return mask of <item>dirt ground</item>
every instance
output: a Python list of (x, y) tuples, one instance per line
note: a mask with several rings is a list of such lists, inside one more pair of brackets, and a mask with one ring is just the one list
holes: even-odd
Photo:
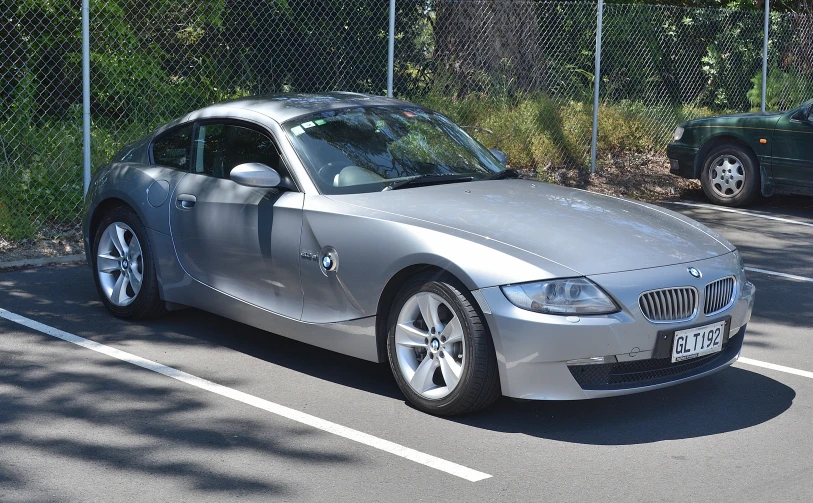
[(654, 202), (677, 199), (700, 199), (704, 197), (699, 180), (688, 180), (669, 173), (668, 160), (663, 154), (635, 154), (627, 156), (600, 160), (597, 172), (593, 174), (581, 169), (558, 169), (547, 167), (540, 169), (537, 175), (540, 179), (561, 185), (587, 190), (610, 195), (649, 202)]
[[(661, 154), (637, 154), (620, 158), (602, 160), (597, 173), (593, 174), (581, 169), (555, 169), (547, 167), (540, 168), (537, 173), (524, 173), (527, 177), (573, 187), (621, 197), (652, 202), (684, 198), (698, 199), (703, 197), (699, 181), (684, 179), (670, 174), (668, 170), (668, 160)], [(80, 227), (45, 229), (38, 238), (14, 242), (6, 240), (0, 235), (0, 266), (4, 263), (24, 260), (82, 254), (84, 250)]]
[(37, 238), (18, 241), (9, 241), (0, 235), (0, 267), (5, 263), (44, 258), (83, 254), (84, 250), (81, 229), (78, 227), (47, 228), (41, 232)]

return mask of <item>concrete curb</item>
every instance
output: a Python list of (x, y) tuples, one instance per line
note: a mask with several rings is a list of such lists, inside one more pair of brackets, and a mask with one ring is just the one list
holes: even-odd
[(83, 254), (78, 254), (74, 255), (53, 257), (42, 257), (34, 259), (28, 259), (6, 262), (0, 262), (0, 270), (21, 267), (38, 267), (53, 264), (78, 263), (86, 260), (86, 256)]

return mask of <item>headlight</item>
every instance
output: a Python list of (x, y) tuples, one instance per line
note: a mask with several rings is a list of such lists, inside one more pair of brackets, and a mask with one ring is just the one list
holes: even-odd
[(586, 315), (609, 314), (619, 311), (618, 306), (596, 285), (585, 278), (567, 278), (504, 286), (502, 290), (507, 299), (513, 304), (520, 308), (546, 314), (569, 315)]
[(677, 141), (681, 139), (684, 133), (684, 128), (682, 127), (677, 127), (675, 131), (673, 136), (673, 140)]

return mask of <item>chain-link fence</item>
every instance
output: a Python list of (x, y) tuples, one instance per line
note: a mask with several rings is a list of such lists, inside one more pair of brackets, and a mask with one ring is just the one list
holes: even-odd
[[(463, 124), (471, 125), (482, 143), (508, 151), (514, 165), (525, 168), (584, 168), (589, 164), (595, 67), (596, 7), (595, 3), (469, 0), (436, 0), (430, 12), (432, 32), (423, 84), (407, 96), (443, 110)], [(677, 123), (704, 115), (747, 111), (760, 108), (764, 33), (762, 12), (644, 5), (608, 4), (604, 7), (598, 123), (599, 164), (638, 154), (662, 154)], [(772, 14), (767, 110), (785, 110), (813, 97), (813, 43), (808, 33), (813, 26), (813, 16)]]
[(81, 31), (79, 10), (67, 2), (11, 2), (0, 0), (0, 128), (0, 243), (32, 237), (43, 231), (53, 234), (63, 231), (76, 222), (82, 199), (83, 182), (82, 173), (81, 84)]
[[(771, 14), (771, 33), (768, 57), (769, 66), (767, 83), (766, 109), (771, 110), (785, 110), (795, 107), (798, 103), (813, 98), (813, 15), (787, 14)], [(752, 104), (760, 102), (753, 93), (748, 95)], [(754, 80), (755, 85), (761, 85), (761, 76)]]
[(582, 167), (589, 159), (592, 117), (592, 86), (596, 24), (596, 5), (591, 3), (572, 3), (519, 1), (501, 2), (477, 0), (449, 1), (437, 0), (427, 14), (431, 22), (425, 35), (428, 42), (420, 73), (424, 78), (407, 84), (407, 98), (443, 111), (471, 130), (478, 139), (489, 147), (497, 147), (509, 153), (511, 165), (524, 168), (551, 164)]
[(599, 129), (600, 150), (607, 155), (621, 156), (663, 151), (677, 124), (687, 119), (724, 112), (750, 110), (749, 93), (754, 86), (751, 79), (762, 72), (763, 15), (759, 12), (636, 5), (607, 5), (605, 9), (602, 63), (601, 102)]
[[(90, 0), (90, 57), (91, 165), (103, 165), (120, 146), (195, 108), (233, 97), (274, 92), (309, 92), (343, 90), (382, 94), (387, 90), (389, 5), (384, 0), (324, 0), (309, 2), (285, 0)], [(589, 168), (590, 159), (595, 63), (597, 4), (590, 2), (549, 2), (526, 0), (397, 0), (394, 36), (394, 95), (431, 106), (453, 117), (486, 145), (506, 150), (514, 167), (532, 170), (548, 167)], [(599, 168), (610, 159), (641, 154), (661, 154), (677, 122), (698, 116), (758, 109), (761, 103), (763, 14), (755, 11), (609, 4), (604, 7), (598, 123)], [(0, 0), (0, 93), (0, 243), (77, 228), (82, 200), (82, 60), (81, 13), (76, 0)], [(813, 15), (772, 14), (766, 106), (770, 110), (787, 109), (813, 96)]]

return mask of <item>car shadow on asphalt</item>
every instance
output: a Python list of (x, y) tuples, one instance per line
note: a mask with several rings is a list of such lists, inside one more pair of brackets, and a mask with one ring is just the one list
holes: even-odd
[(631, 395), (580, 401), (516, 401), (503, 398), (493, 407), (481, 413), (454, 419), (458, 423), (500, 432), (519, 433), (558, 441), (598, 445), (630, 445), (708, 436), (744, 429), (764, 423), (779, 416), (791, 407), (796, 394), (793, 389), (769, 377), (744, 369), (732, 367), (710, 376), (669, 388)]
[[(800, 217), (813, 217), (813, 197), (798, 195), (775, 195), (771, 197), (759, 197), (747, 207), (741, 209), (745, 211), (751, 210), (768, 213), (787, 218)], [(679, 201), (699, 204), (714, 205), (705, 195), (702, 189), (699, 188), (695, 189), (690, 189), (683, 192)]]
[[(504, 398), (488, 409), (474, 414), (446, 420), (497, 432), (517, 433), (566, 442), (602, 445), (636, 444), (713, 435), (756, 426), (779, 416), (792, 406), (796, 394), (793, 389), (769, 377), (740, 368), (730, 368), (708, 377), (677, 386), (640, 394), (584, 401), (546, 402), (515, 401)], [(134, 323), (112, 318), (96, 298), (92, 285), (44, 281), (40, 288), (35, 281), (19, 281), (21, 272), (8, 274), (0, 290), (0, 300), (11, 310), (106, 344), (126, 344), (137, 339), (158, 344), (169, 344), (187, 347), (198, 345), (225, 347), (278, 366), (351, 388), (403, 401), (387, 364), (377, 364), (345, 356), (272, 334), (214, 315), (193, 309), (171, 313), (160, 319)], [(49, 272), (43, 269), (25, 273), (29, 280)], [(69, 273), (66, 267), (56, 274)], [(219, 382), (226, 386), (240, 383)], [(47, 297), (39, 288), (49, 291)]]
[(194, 309), (171, 313), (167, 318), (178, 324), (174, 331), (194, 337), (199, 340), (219, 345), (281, 367), (348, 387), (391, 398), (403, 398), (393, 378), (388, 364), (379, 364), (343, 355), (267, 332), (215, 315)]
[[(711, 376), (676, 386), (639, 394), (583, 401), (521, 401), (503, 398), (491, 407), (481, 412), (454, 418), (439, 418), (478, 428), (507, 433), (519, 433), (558, 441), (600, 445), (627, 445), (708, 436), (747, 428), (764, 423), (782, 414), (792, 406), (796, 393), (793, 389), (771, 378), (742, 368), (732, 367)], [(185, 333), (197, 333), (206, 340), (295, 371), (344, 386), (402, 401), (403, 396), (397, 387), (387, 364), (376, 364), (341, 355), (247, 327), (229, 338), (204, 334), (223, 333), (235, 322), (197, 311), (176, 314), (177, 321), (183, 325)], [(209, 327), (208, 331), (197, 331), (194, 326), (199, 323)], [(224, 323), (223, 331), (210, 329)]]

